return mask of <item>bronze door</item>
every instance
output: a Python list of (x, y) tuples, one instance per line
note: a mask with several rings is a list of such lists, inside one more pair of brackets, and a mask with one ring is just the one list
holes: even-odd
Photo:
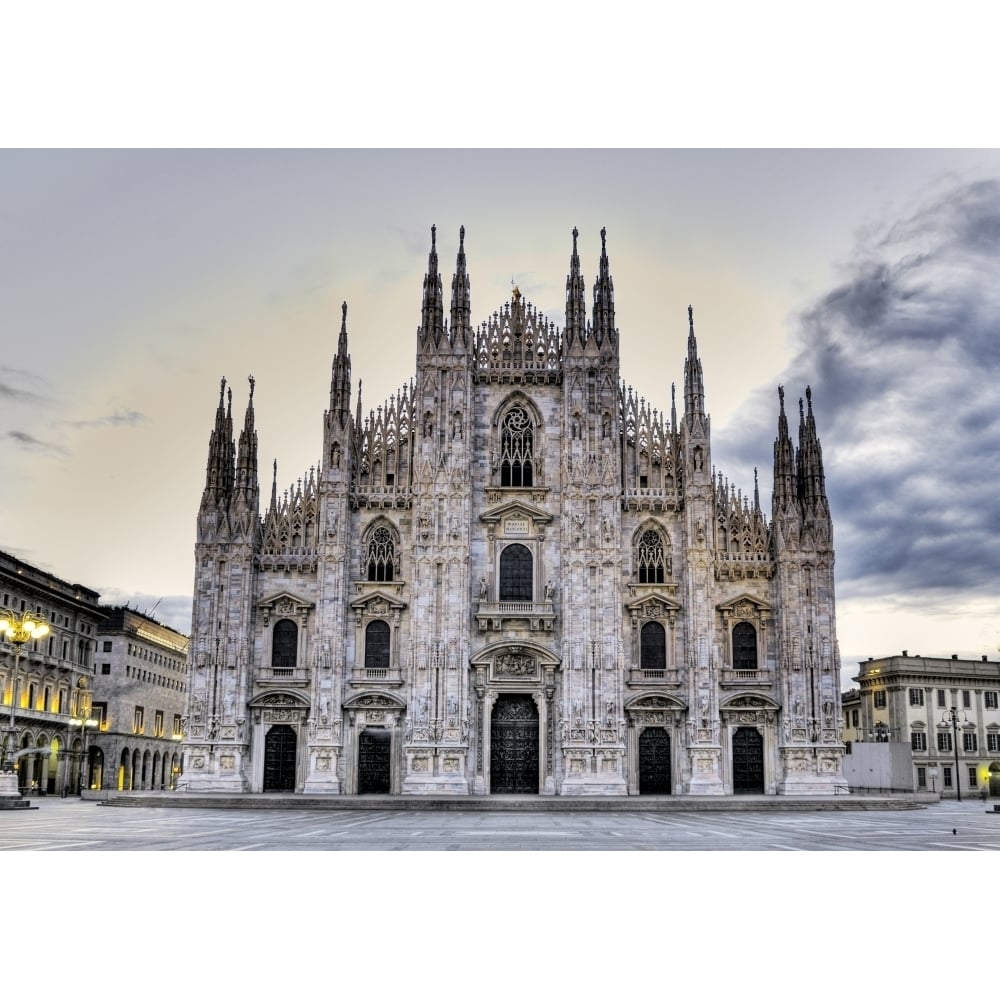
[(764, 794), (763, 738), (756, 728), (739, 727), (734, 734), (732, 742), (733, 754), (733, 794)]
[(669, 733), (661, 728), (646, 728), (639, 737), (639, 794), (671, 794), (671, 742)]
[(367, 728), (360, 734), (358, 756), (358, 794), (389, 794), (391, 787), (390, 773), (391, 767), (391, 734), (387, 729)]
[(531, 695), (500, 695), (493, 709), (491, 729), (490, 790), (492, 794), (537, 794), (539, 787), (539, 724), (537, 708)]
[(265, 739), (264, 776), (263, 791), (295, 791), (297, 746), (296, 735), (289, 725), (275, 725), (268, 732)]

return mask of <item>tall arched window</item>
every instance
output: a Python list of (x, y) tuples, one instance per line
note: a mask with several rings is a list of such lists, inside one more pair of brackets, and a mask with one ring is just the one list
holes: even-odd
[(379, 525), (370, 533), (366, 556), (367, 568), (367, 577), (368, 581), (389, 582), (394, 580), (395, 558), (395, 548), (393, 534), (387, 526)]
[(636, 554), (636, 564), (639, 584), (656, 584), (665, 582), (666, 560), (661, 536), (657, 531), (650, 529), (642, 533), (638, 542)]
[(366, 627), (365, 642), (365, 669), (381, 668), (386, 669), (390, 666), (390, 627), (385, 621), (377, 620), (372, 622)]
[(281, 619), (274, 624), (272, 643), (272, 668), (294, 668), (297, 664), (297, 641), (298, 629), (296, 623), (288, 619)]
[(534, 458), (533, 453), (533, 426), (528, 414), (522, 407), (514, 407), (504, 415), (501, 426), (500, 458), (501, 486), (516, 487), (531, 487), (533, 483)]
[(500, 557), (499, 601), (533, 601), (533, 562), (531, 553), (528, 548), (520, 544), (512, 544), (504, 548)]
[(640, 635), (640, 665), (643, 670), (657, 670), (661, 671), (666, 669), (666, 633), (663, 625), (658, 622), (647, 622), (642, 627)]
[(732, 635), (733, 641), (733, 665), (735, 670), (757, 670), (757, 642), (756, 631), (753, 625), (747, 622), (741, 622), (734, 627)]

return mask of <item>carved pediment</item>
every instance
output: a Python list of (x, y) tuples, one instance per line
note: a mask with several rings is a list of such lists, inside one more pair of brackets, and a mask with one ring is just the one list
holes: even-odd
[(625, 703), (624, 708), (628, 711), (682, 711), (686, 709), (684, 703), (677, 699), (662, 695), (642, 694)]
[(717, 605), (717, 610), (722, 613), (724, 618), (745, 619), (765, 618), (770, 617), (772, 607), (769, 602), (751, 594), (745, 593), (735, 598)]
[(741, 710), (754, 709), (777, 710), (781, 707), (775, 702), (772, 699), (757, 695), (739, 695), (732, 698), (720, 705), (720, 710)]
[(552, 515), (540, 507), (515, 499), (494, 507), (480, 515), (480, 521), (489, 524), (497, 524), (505, 520), (522, 520), (526, 519), (536, 524), (549, 524), (553, 519)]
[(384, 692), (368, 692), (354, 696), (344, 701), (344, 708), (348, 710), (379, 709), (402, 710), (406, 707), (403, 701), (391, 694)]
[(682, 609), (680, 604), (663, 594), (648, 594), (625, 603), (625, 609), (635, 617), (660, 618), (674, 615)]
[(553, 651), (538, 643), (526, 640), (522, 640), (515, 642), (504, 641), (493, 643), (470, 656), (470, 665), (475, 666), (491, 666), (495, 664), (501, 672), (506, 672), (508, 676), (514, 676), (514, 672), (521, 669), (530, 660), (542, 668), (557, 668), (560, 664), (561, 660)]
[(385, 616), (393, 612), (401, 611), (407, 607), (406, 602), (402, 601), (396, 593), (380, 589), (376, 589), (364, 594), (352, 601), (350, 607), (358, 614), (364, 613), (376, 617)]
[(254, 708), (266, 707), (271, 708), (276, 707), (295, 708), (300, 709), (309, 707), (309, 702), (306, 697), (295, 692), (279, 691), (271, 691), (256, 697), (249, 702), (249, 707)]
[(288, 591), (280, 591), (263, 599), (259, 602), (258, 607), (262, 613), (265, 627), (271, 618), (293, 618), (304, 619), (315, 606), (314, 602)]

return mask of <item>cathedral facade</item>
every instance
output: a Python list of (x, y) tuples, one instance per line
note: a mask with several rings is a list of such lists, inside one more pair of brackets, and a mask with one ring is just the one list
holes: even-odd
[(559, 329), (513, 289), (511, 300), (474, 328), (463, 229), (446, 312), (434, 230), (424, 282), (414, 378), (364, 418), (359, 397), (353, 411), (346, 303), (323, 421), (321, 462), (280, 495), (275, 467), (269, 498), (260, 496), (252, 382), (238, 441), (234, 434), (231, 390), (221, 387), (197, 526), (195, 582), (182, 786), (191, 791), (430, 795), (832, 794), (843, 789), (832, 536), (821, 455), (808, 388), (794, 445), (780, 388), (771, 512), (761, 509), (758, 486), (745, 496), (712, 468), (710, 423), (690, 308), (682, 399), (672, 390), (668, 410), (654, 409), (621, 381), (612, 278), (603, 229), (590, 315), (574, 229), (566, 288), (565, 327)]

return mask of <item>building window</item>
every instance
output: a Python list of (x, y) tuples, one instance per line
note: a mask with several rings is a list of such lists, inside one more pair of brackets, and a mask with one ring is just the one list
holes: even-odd
[(923, 689), (917, 688), (909, 688), (909, 704), (912, 706), (924, 706), (924, 693)]
[(101, 675), (110, 675), (111, 671), (111, 663), (102, 663), (101, 668)]
[(859, 724), (859, 710), (851, 710), (851, 726), (856, 729)]
[(952, 737), (950, 733), (946, 732), (939, 732), (937, 735), (937, 748), (939, 752), (952, 752)]
[(533, 600), (533, 561), (531, 553), (523, 544), (511, 544), (504, 548), (500, 557), (499, 601), (529, 602)]
[(937, 692), (937, 703), (938, 707), (942, 708), (946, 707), (946, 691), (940, 688)]
[(885, 690), (876, 690), (874, 693), (874, 707), (877, 709), (886, 707), (886, 694)]
[(657, 622), (648, 622), (642, 626), (640, 637), (640, 665), (643, 670), (665, 671), (666, 666), (665, 650), (666, 642), (666, 633), (663, 625)]
[(966, 690), (962, 690), (962, 704), (964, 708), (970, 708), (971, 704), (970, 691)]
[(282, 619), (274, 624), (272, 643), (272, 668), (294, 668), (297, 664), (297, 644), (298, 628), (294, 621), (287, 619)]
[(133, 728), (133, 734), (144, 734), (144, 708), (141, 706), (136, 706), (134, 711)]
[(390, 664), (390, 629), (387, 622), (379, 620), (369, 623), (366, 629), (365, 640), (365, 666), (366, 670), (376, 669), (387, 670)]
[(926, 751), (927, 747), (926, 740), (926, 734), (922, 732), (911, 732), (911, 749), (914, 751)]
[(366, 557), (368, 581), (379, 582), (392, 582), (395, 576), (396, 564), (396, 557), (395, 540), (393, 534), (387, 526), (383, 524), (375, 527), (369, 537)]
[(978, 748), (977, 734), (973, 732), (965, 732), (963, 735), (963, 750), (966, 752), (976, 752)]
[(988, 691), (984, 693), (984, 704), (986, 709), (998, 709), (998, 692), (994, 691)]
[(503, 418), (501, 426), (501, 486), (510, 487), (531, 487), (533, 483), (533, 429), (531, 421), (526, 411), (520, 407), (513, 407)]
[(968, 767), (968, 786), (971, 790), (977, 787), (977, 769), (974, 767)]
[(182, 728), (181, 715), (175, 714), (173, 717), (173, 722), (172, 735), (176, 737), (182, 736)]
[(164, 735), (164, 714), (162, 710), (156, 710), (154, 718), (154, 736), (162, 738)]
[(90, 718), (97, 722), (99, 731), (103, 732), (107, 731), (108, 725), (107, 702), (93, 702), (91, 706)]
[(943, 783), (943, 787), (948, 788), (952, 788), (952, 769), (949, 765), (942, 768)]
[(917, 780), (918, 788), (927, 788), (926, 775), (926, 767), (917, 767)]
[(747, 622), (741, 622), (734, 627), (732, 635), (733, 647), (733, 664), (735, 670), (757, 671), (757, 640), (755, 627)]
[(996, 733), (989, 733), (987, 736), (987, 747), (988, 751), (993, 753), (1000, 752), (1000, 734)]
[(664, 583), (666, 563), (662, 538), (658, 532), (650, 529), (643, 532), (639, 539), (636, 556), (636, 564), (639, 584), (655, 584)]
[(102, 648), (104, 652), (112, 652), (112, 641), (106, 639), (103, 643)]

